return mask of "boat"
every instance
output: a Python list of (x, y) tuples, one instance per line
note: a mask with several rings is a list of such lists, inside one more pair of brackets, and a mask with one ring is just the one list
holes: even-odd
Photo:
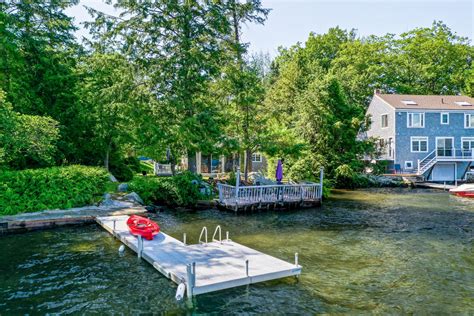
[(160, 232), (160, 228), (157, 223), (147, 218), (137, 215), (133, 215), (128, 218), (127, 222), (126, 222), (128, 226), (131, 233), (136, 236), (141, 236), (148, 240), (152, 240), (154, 236)]
[(458, 196), (474, 198), (474, 183), (469, 183), (471, 184), (464, 184), (450, 190), (449, 192)]

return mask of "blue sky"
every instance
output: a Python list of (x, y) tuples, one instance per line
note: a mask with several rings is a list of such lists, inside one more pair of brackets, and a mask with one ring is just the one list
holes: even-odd
[[(338, 26), (344, 29), (357, 29), (359, 36), (374, 35), (382, 35), (389, 33), (399, 34), (417, 27), (429, 27), (434, 20), (443, 20), (456, 34), (473, 39), (474, 37), (474, 0), (363, 0), (267, 0), (262, 0), (264, 7), (273, 9), (264, 25), (248, 25), (243, 27), (243, 39), (250, 43), (250, 52), (263, 52), (275, 56), (279, 46), (287, 47), (299, 42), (304, 42), (310, 32), (324, 33), (331, 27)], [(83, 7), (85, 5), (113, 14), (114, 10), (99, 0), (81, 0), (79, 6), (68, 9), (67, 13), (75, 18), (76, 24), (91, 19)], [(87, 34), (86, 30), (81, 29), (78, 33), (79, 37)]]

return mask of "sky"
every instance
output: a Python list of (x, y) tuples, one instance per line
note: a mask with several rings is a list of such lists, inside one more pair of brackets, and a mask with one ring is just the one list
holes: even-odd
[[(434, 20), (441, 20), (460, 36), (467, 37), (472, 41), (474, 37), (474, 0), (345, 0), (262, 0), (263, 6), (272, 9), (264, 25), (244, 25), (242, 29), (243, 35), (243, 40), (250, 43), (250, 53), (264, 52), (276, 57), (279, 46), (288, 47), (299, 42), (304, 43), (310, 32), (325, 33), (329, 28), (338, 26), (344, 29), (356, 29), (359, 36), (378, 35), (383, 35), (388, 33), (399, 34), (417, 27), (429, 27)], [(83, 5), (95, 8), (110, 14), (117, 14), (115, 10), (100, 0), (81, 0), (79, 5), (68, 9), (67, 13), (75, 18), (75, 23), (81, 27), (80, 22), (91, 20)], [(87, 35), (87, 30), (82, 28), (75, 34), (80, 38)]]

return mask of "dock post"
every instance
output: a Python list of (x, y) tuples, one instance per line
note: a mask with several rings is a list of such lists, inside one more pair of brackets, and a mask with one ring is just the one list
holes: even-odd
[(115, 234), (116, 226), (116, 220), (113, 220), (113, 231)]
[(186, 292), (187, 297), (190, 299), (192, 298), (193, 292), (192, 278), (193, 279), (192, 273), (192, 269), (191, 264), (187, 264), (186, 268), (187, 272)]
[(296, 251), (295, 256), (295, 266), (298, 266), (298, 254)]
[(142, 254), (143, 246), (143, 240), (141, 235), (138, 235), (138, 245), (137, 254), (138, 258), (141, 258)]
[(250, 260), (246, 259), (246, 275), (248, 278), (249, 274), (249, 261)]
[(186, 233), (183, 233), (183, 244), (186, 245)]
[(226, 231), (226, 241), (229, 241), (229, 233), (230, 232)]

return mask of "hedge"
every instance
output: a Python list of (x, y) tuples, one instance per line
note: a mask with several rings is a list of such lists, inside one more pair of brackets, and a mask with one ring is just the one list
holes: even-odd
[(129, 190), (135, 192), (143, 199), (146, 204), (164, 204), (172, 206), (194, 206), (198, 200), (204, 198), (199, 191), (199, 186), (195, 184), (203, 180), (200, 177), (190, 172), (185, 172), (172, 177), (136, 176), (129, 184)]
[(0, 215), (10, 215), (27, 212), (34, 212), (49, 209), (64, 209), (82, 206), (93, 203), (95, 198), (103, 194), (109, 181), (108, 174), (105, 169), (94, 167), (89, 167), (77, 165), (47, 168), (41, 169), (30, 169), (18, 171), (0, 171)]

